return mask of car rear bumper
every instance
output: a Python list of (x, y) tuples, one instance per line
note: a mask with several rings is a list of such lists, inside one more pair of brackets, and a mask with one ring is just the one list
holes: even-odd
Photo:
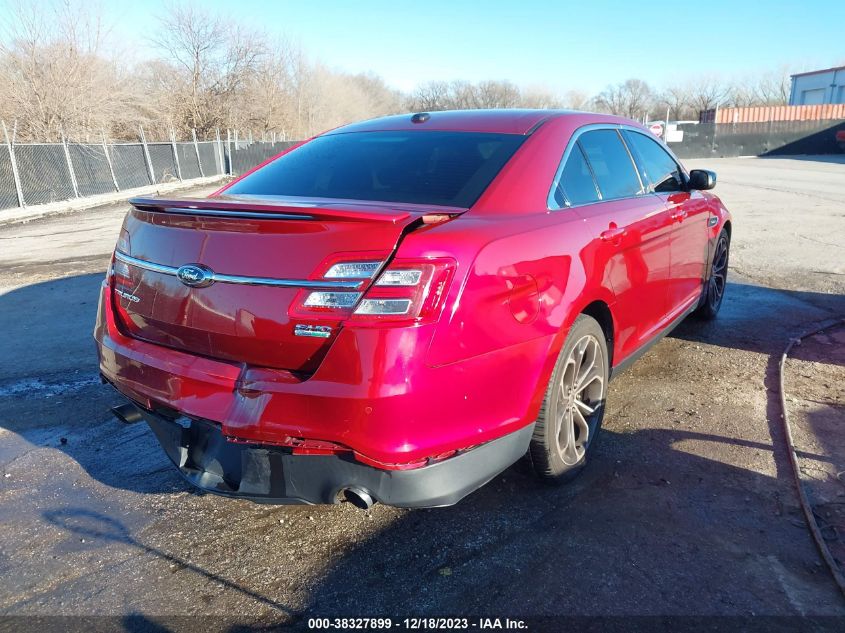
[(344, 328), (316, 373), (306, 378), (287, 372), (222, 361), (156, 345), (124, 334), (114, 319), (108, 286), (104, 284), (95, 332), (101, 375), (132, 402), (161, 415), (214, 422), (226, 440), (248, 444), (327, 452), (351, 452), (356, 462), (386, 470), (409, 470), (508, 435), (528, 426), (536, 417), (543, 395), (545, 363), (555, 361), (549, 352), (551, 337), (539, 338), (440, 367), (427, 366), (423, 360), (433, 332), (427, 326), (411, 328)]
[(186, 480), (206, 492), (264, 503), (289, 504), (330, 504), (340, 502), (344, 491), (351, 489), (369, 496), (375, 501), (398, 507), (432, 507), (452, 505), (493, 478), (516, 461), (527, 451), (534, 424), (439, 462), (409, 470), (383, 470), (360, 463), (347, 454), (300, 455), (285, 447), (229, 442), (216, 423), (183, 417), (171, 419), (137, 407), (138, 412), (153, 430), (165, 452)]

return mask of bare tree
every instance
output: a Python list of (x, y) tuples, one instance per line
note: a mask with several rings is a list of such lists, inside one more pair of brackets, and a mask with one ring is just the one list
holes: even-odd
[(698, 120), (698, 112), (694, 111), (691, 105), (691, 97), (687, 87), (680, 85), (671, 85), (662, 91), (657, 100), (661, 110), (668, 109), (670, 118), (677, 120), (691, 119)]
[(781, 66), (778, 70), (765, 73), (759, 77), (754, 88), (755, 95), (759, 104), (764, 105), (783, 105), (788, 104), (791, 90), (791, 69), (787, 66)]
[(620, 84), (609, 86), (595, 98), (596, 105), (601, 109), (607, 112), (631, 118), (638, 118), (648, 113), (653, 106), (654, 98), (652, 89), (645, 81), (638, 79), (629, 79)]
[(313, 98), (308, 113), (308, 127), (305, 131), (309, 136), (330, 128), (357, 120), (395, 113), (401, 110), (401, 102), (398, 94), (388, 88), (381, 79), (368, 74), (354, 75), (332, 71), (318, 64), (310, 78), (310, 88)]
[(721, 106), (731, 105), (730, 92), (730, 86), (725, 82), (719, 78), (713, 75), (702, 75), (686, 85), (689, 107), (698, 115), (704, 111), (711, 110)]
[(4, 87), (0, 94), (0, 117), (18, 120), (18, 135), (21, 140), (55, 141), (63, 133), (73, 137), (98, 136), (102, 127), (109, 127), (127, 113), (133, 101), (127, 83), (115, 60), (104, 53), (106, 32), (99, 15), (70, 2), (56, 2), (40, 5), (21, 2), (14, 6), (4, 24), (0, 49), (0, 78)]
[(567, 108), (577, 110), (588, 110), (591, 105), (591, 100), (589, 95), (587, 92), (575, 89), (567, 91), (563, 104)]
[(491, 81), (482, 81), (474, 87), (475, 100), (474, 107), (487, 109), (494, 108), (512, 108), (522, 105), (522, 96), (520, 91), (513, 83), (506, 81)]
[(698, 118), (699, 112), (720, 106), (781, 104), (787, 102), (790, 86), (789, 70), (785, 67), (730, 84), (717, 76), (703, 76), (682, 84), (671, 84), (657, 95), (645, 81), (635, 78), (610, 86), (593, 98), (581, 90), (570, 90), (562, 98), (544, 86), (520, 87), (506, 80), (471, 81), (430, 81), (404, 96), (373, 73), (353, 74), (335, 70), (309, 59), (304, 50), (283, 38), (272, 40), (228, 16), (214, 13), (194, 4), (174, 4), (163, 14), (153, 40), (159, 55), (133, 68), (120, 63), (98, 13), (87, 8), (84, 0), (43, 0), (38, 4), (18, 0), (0, 24), (0, 118), (18, 121), (18, 139), (55, 141), (63, 134), (73, 138), (99, 137), (101, 129), (116, 138), (134, 138), (140, 123), (151, 138), (167, 139), (173, 131), (187, 139), (194, 128), (201, 137), (213, 137), (215, 128), (251, 131), (258, 136), (277, 133), (285, 138), (302, 138), (354, 120), (398, 112), (510, 107), (596, 109), (635, 118), (669, 108), (674, 118)]
[(544, 109), (556, 109), (565, 107), (565, 102), (559, 95), (544, 86), (538, 85), (533, 85), (521, 90), (518, 107)]
[(454, 107), (451, 99), (449, 82), (439, 81), (431, 81), (417, 87), (410, 96), (408, 100), (409, 109), (415, 111), (435, 111), (444, 110)]
[(490, 80), (477, 83), (461, 80), (451, 82), (435, 81), (418, 86), (407, 100), (408, 109), (415, 111), (433, 111), (444, 110), (513, 108), (517, 107), (546, 108), (560, 107), (560, 100), (546, 89), (536, 87), (523, 91), (511, 82), (498, 80)]
[(160, 27), (152, 41), (166, 56), (165, 61), (171, 65), (176, 91), (164, 96), (167, 110), (180, 127), (206, 133), (221, 125), (230, 117), (238, 91), (257, 73), (268, 51), (266, 38), (263, 34), (250, 31), (239, 23), (226, 20), (191, 4), (172, 5), (160, 20)]

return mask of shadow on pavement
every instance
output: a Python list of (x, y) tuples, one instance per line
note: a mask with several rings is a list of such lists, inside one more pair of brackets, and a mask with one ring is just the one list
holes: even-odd
[[(838, 596), (831, 585), (828, 605), (801, 605), (795, 589), (810, 583), (830, 582), (805, 564), (816, 556), (787, 480), (782, 481), (727, 462), (738, 459), (735, 439), (691, 432), (657, 429), (631, 433), (605, 432), (596, 458), (580, 479), (563, 488), (546, 488), (511, 470), (452, 509), (410, 512), (379, 534), (360, 544), (333, 567), (314, 593), (310, 610), (321, 615), (490, 613), (545, 615), (625, 614), (682, 615), (715, 609), (718, 614), (749, 615), (755, 612), (793, 614), (804, 608), (836, 609)], [(714, 453), (723, 457), (725, 462), (700, 456)], [(754, 446), (755, 451), (771, 451), (771, 446)], [(729, 446), (713, 452), (711, 443)]]
[(833, 319), (845, 317), (845, 295), (829, 294), (805, 291), (775, 289), (744, 283), (730, 282), (719, 315), (714, 321), (704, 322), (691, 317), (680, 324), (670, 335), (675, 338), (746, 351), (780, 355), (790, 339), (812, 329), (812, 325), (817, 325)]
[(110, 387), (101, 385), (98, 375), (96, 350), (92, 336), (102, 275), (98, 273), (68, 277), (18, 288), (0, 296), (0, 330), (3, 334), (3, 363), (0, 367), (0, 426), (16, 434), (0, 445), (0, 464), (6, 464), (32, 447), (48, 446), (61, 450), (81, 465), (90, 476), (108, 486), (152, 494), (185, 490), (187, 486), (172, 466), (145, 425), (121, 426), (109, 413), (110, 408), (125, 401)]
[[(176, 556), (138, 541), (116, 518), (78, 506), (44, 511), (43, 519), (63, 532), (70, 543), (85, 537), (94, 546), (117, 542), (183, 567), (199, 577), (211, 579), (267, 608), (267, 617), (303, 626), (308, 617), (395, 616), (456, 614), (526, 616), (624, 615), (669, 616), (708, 613), (737, 616), (814, 613), (845, 615), (832, 582), (816, 562), (815, 552), (787, 479), (780, 480), (734, 464), (738, 450), (771, 451), (771, 445), (738, 442), (732, 438), (680, 430), (655, 429), (624, 433), (604, 430), (596, 457), (579, 479), (560, 488), (539, 484), (517, 465), (454, 507), (404, 512), (385, 529), (362, 540), (319, 570), (307, 609), (298, 613), (285, 606), (282, 599), (257, 586), (233, 582), (185, 556)], [(129, 631), (168, 630), (168, 617), (158, 623), (141, 616), (127, 616), (124, 624)], [(226, 629), (230, 631), (264, 630), (245, 624)], [(801, 595), (808, 585), (816, 585), (812, 597)], [(269, 547), (261, 542), (245, 543), (246, 547)], [(724, 461), (701, 457), (716, 452)], [(711, 449), (714, 443), (729, 447), (727, 451)]]

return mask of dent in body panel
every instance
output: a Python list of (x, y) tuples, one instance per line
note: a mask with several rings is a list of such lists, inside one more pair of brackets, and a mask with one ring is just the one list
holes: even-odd
[(428, 366), (438, 366), (466, 359), (543, 336), (556, 336), (571, 320), (571, 307), (576, 304), (587, 283), (583, 259), (573, 255), (579, 253), (578, 245), (590, 240), (587, 230), (574, 214), (563, 211), (520, 218), (522, 222), (533, 226), (529, 231), (493, 238), (480, 248), (476, 257), (472, 260), (463, 286), (454, 300), (453, 309), (443, 315), (427, 357)]

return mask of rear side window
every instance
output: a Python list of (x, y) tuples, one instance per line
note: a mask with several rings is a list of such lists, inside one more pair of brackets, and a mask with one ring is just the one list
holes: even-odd
[(598, 201), (599, 197), (593, 177), (579, 144), (576, 142), (563, 168), (558, 186), (559, 190), (556, 194), (556, 200), (561, 207), (567, 201), (571, 204), (584, 204)]
[(227, 190), (225, 194), (236, 194), (365, 200), (467, 207), (474, 203), (527, 137), (520, 135), (464, 132), (420, 131), (360, 132), (331, 134), (316, 138), (246, 177)]
[(578, 138), (591, 167), (603, 199), (610, 199), (633, 196), (641, 192), (641, 185), (631, 158), (618, 133), (614, 130), (594, 130), (586, 132)]
[(651, 184), (656, 192), (675, 192), (683, 190), (683, 182), (680, 168), (676, 162), (658, 142), (640, 133), (625, 131), (625, 138), (643, 168), (645, 172), (644, 176)]

